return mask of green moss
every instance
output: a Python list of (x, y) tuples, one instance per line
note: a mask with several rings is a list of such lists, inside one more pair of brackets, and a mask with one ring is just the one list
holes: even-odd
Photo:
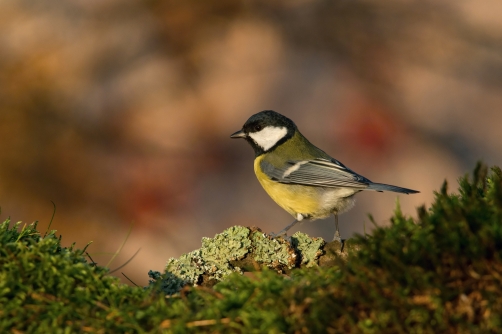
[(83, 251), (61, 246), (60, 241), (53, 230), (44, 237), (36, 230), (36, 224), (26, 225), (19, 231), (20, 222), (9, 228), (10, 221), (6, 220), (0, 226), (0, 333), (14, 330), (37, 333), (78, 332), (85, 328), (105, 331), (118, 328), (132, 330), (139, 327), (137, 322), (125, 323), (130, 316), (114, 319), (115, 323), (100, 323), (127, 299), (140, 303), (147, 299), (148, 293), (120, 284), (116, 278), (107, 275), (108, 269), (87, 262), (83, 255)]

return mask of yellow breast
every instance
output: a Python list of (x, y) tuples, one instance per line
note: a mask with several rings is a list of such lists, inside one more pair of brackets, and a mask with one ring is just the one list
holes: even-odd
[(266, 174), (261, 171), (260, 166), (263, 156), (258, 156), (254, 162), (254, 170), (258, 180), (264, 189), (275, 202), (289, 213), (296, 218), (296, 213), (306, 214), (314, 216), (317, 216), (320, 208), (321, 196), (320, 192), (314, 187), (278, 183), (270, 179)]

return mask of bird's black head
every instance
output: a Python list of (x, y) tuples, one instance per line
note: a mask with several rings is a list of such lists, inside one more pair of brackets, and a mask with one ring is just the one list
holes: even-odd
[(231, 138), (244, 138), (250, 143), (254, 150), (256, 156), (271, 151), (286, 141), (294, 135), (297, 130), (297, 128), (293, 121), (286, 117), (272, 110), (266, 110), (251, 116), (242, 127), (242, 130), (238, 131), (231, 135)]

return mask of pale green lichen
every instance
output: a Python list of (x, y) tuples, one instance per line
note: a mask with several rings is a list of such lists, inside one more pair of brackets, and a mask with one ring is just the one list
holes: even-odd
[(326, 242), (321, 238), (311, 238), (306, 233), (296, 232), (291, 238), (291, 242), (293, 246), (297, 252), (301, 257), (301, 263), (308, 267), (316, 266), (319, 256), (323, 254), (322, 248)]
[(185, 284), (196, 285), (200, 282), (203, 274), (208, 275), (207, 280), (214, 280), (219, 281), (224, 277), (234, 272), (242, 272), (240, 268), (231, 266), (228, 261), (241, 259), (248, 253), (251, 243), (249, 237), (250, 229), (240, 226), (234, 226), (217, 235), (213, 238), (202, 238), (202, 248), (182, 255), (179, 259), (170, 258), (167, 263), (166, 267), (166, 271), (163, 275), (159, 275), (159, 272), (151, 271), (149, 273), (151, 280), (149, 285), (160, 284), (159, 288), (167, 294), (172, 294), (178, 292)]
[(243, 258), (248, 251), (251, 245), (251, 241), (249, 239), (250, 230), (248, 228), (240, 226), (234, 226), (217, 235), (213, 238), (202, 238), (201, 256), (208, 262), (221, 263), (227, 263), (228, 261), (237, 260)]
[(243, 273), (237, 265), (266, 266), (280, 272), (294, 268), (300, 264), (310, 267), (317, 264), (317, 259), (322, 253), (321, 247), (325, 244), (321, 238), (310, 238), (306, 234), (297, 232), (291, 239), (291, 243), (282, 238), (271, 238), (258, 229), (251, 229), (240, 226), (235, 226), (227, 229), (213, 238), (202, 238), (202, 248), (183, 255), (177, 259), (172, 258), (168, 260), (164, 274), (154, 271), (148, 272), (151, 279), (150, 285), (155, 285), (161, 290), (168, 294), (176, 293), (186, 284), (195, 286), (201, 284), (206, 285), (219, 281), (234, 272)]
[(271, 238), (265, 235), (264, 233), (256, 231), (250, 236), (253, 243), (254, 250), (253, 253), (255, 261), (265, 263), (268, 267), (280, 270), (284, 266), (290, 269), (294, 267), (296, 262), (296, 255), (294, 250), (287, 241), (281, 238)]

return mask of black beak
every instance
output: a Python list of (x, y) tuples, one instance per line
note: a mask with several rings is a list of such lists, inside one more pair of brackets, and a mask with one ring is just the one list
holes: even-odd
[(230, 138), (245, 138), (246, 136), (246, 134), (241, 130), (240, 130), (236, 132), (231, 135)]

